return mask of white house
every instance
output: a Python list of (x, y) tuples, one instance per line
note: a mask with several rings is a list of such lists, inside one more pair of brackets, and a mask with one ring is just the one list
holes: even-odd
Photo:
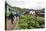
[(29, 14), (34, 15), (35, 15), (35, 11), (30, 11)]

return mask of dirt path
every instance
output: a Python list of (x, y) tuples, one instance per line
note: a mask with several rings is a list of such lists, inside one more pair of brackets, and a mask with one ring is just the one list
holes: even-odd
[(7, 29), (8, 30), (15, 30), (13, 29), (17, 27), (15, 27), (19, 20), (19, 17), (17, 17), (17, 22), (15, 17), (15, 20), (14, 18), (13, 24), (11, 24), (11, 20), (8, 20), (8, 18), (6, 22), (7, 26), (6, 25)]
[(12, 30), (13, 28), (13, 24), (11, 24), (11, 20), (7, 20), (7, 30)]

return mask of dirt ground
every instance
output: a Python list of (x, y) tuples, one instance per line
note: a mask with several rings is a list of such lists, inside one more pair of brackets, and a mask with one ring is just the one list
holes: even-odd
[(6, 19), (8, 20), (6, 20), (6, 26), (7, 24), (6, 28), (7, 26), (7, 30), (14, 30), (15, 27), (18, 20), (19, 20), (19, 17), (17, 17), (17, 21), (16, 22), (16, 17), (14, 20), (12, 25), (11, 20)]

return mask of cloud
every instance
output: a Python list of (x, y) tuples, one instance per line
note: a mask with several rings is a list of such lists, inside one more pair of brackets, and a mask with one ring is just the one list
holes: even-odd
[(28, 9), (33, 8), (42, 8), (46, 6), (46, 1), (42, 0), (7, 0), (8, 4), (11, 4), (9, 5), (14, 6), (22, 8), (30, 8)]

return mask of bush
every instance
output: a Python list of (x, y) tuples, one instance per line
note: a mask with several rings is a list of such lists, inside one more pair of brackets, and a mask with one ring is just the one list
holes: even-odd
[(44, 21), (46, 21), (42, 18), (44, 17), (39, 17), (37, 16), (36, 18), (36, 16), (24, 15), (22, 16), (20, 16), (20, 20), (18, 24), (19, 29), (27, 29), (38, 28), (43, 28), (44, 26)]

